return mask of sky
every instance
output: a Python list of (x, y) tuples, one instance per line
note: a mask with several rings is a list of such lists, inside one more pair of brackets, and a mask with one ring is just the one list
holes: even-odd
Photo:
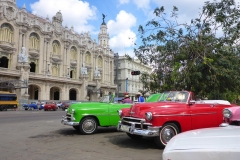
[(132, 57), (134, 57), (133, 49), (141, 45), (141, 40), (138, 33), (138, 29), (139, 25), (144, 25), (150, 20), (154, 17), (153, 12), (156, 7), (164, 6), (166, 12), (170, 12), (175, 5), (179, 10), (179, 15), (178, 17), (181, 22), (189, 22), (193, 18), (197, 18), (201, 8), (206, 0), (136, 0), (17, 0), (17, 5), (20, 9), (25, 4), (28, 11), (41, 17), (45, 18), (48, 16), (51, 20), (54, 15), (59, 11), (61, 11), (63, 18), (62, 26), (74, 27), (74, 31), (80, 33), (89, 31), (92, 39), (97, 39), (101, 24), (102, 24), (103, 18), (102, 14), (106, 15), (105, 19), (105, 23), (107, 24), (109, 36), (110, 36), (109, 43), (111, 49), (116, 53), (120, 55), (128, 54)]

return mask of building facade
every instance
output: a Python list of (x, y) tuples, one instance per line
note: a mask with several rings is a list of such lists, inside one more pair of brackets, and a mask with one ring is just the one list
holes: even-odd
[(144, 87), (142, 83), (139, 78), (141, 76), (139, 75), (131, 75), (131, 72), (134, 71), (140, 71), (141, 73), (145, 72), (150, 73), (152, 72), (152, 68), (149, 66), (141, 64), (139, 60), (132, 58), (134, 59), (130, 59), (124, 56), (119, 56), (116, 52), (114, 56), (115, 57), (114, 64), (114, 74), (115, 78), (114, 79), (115, 83), (118, 87), (117, 88), (116, 93), (118, 96), (119, 97), (124, 97), (124, 93), (127, 92), (133, 101), (134, 99), (135, 101), (135, 96), (138, 91), (140, 90), (144, 90)]
[(47, 16), (45, 19), (32, 14), (26, 11), (26, 7), (18, 8), (16, 5), (16, 0), (0, 0), (0, 82), (24, 82), (28, 88), (14, 90), (20, 99), (27, 98), (37, 100), (86, 100), (97, 101), (103, 94), (114, 93), (116, 89), (116, 85), (114, 85), (114, 54), (109, 45), (109, 35), (107, 31), (107, 27), (103, 19), (98, 36), (98, 41), (92, 40), (89, 33), (83, 33), (79, 34), (75, 32), (73, 27), (70, 28), (62, 26), (63, 17), (60, 11), (50, 20)]

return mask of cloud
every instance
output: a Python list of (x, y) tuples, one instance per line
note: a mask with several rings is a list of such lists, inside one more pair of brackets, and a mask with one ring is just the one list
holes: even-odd
[[(111, 39), (109, 40), (109, 44), (112, 49), (116, 52), (120, 53), (120, 54), (127, 50), (134, 50), (131, 48), (133, 47), (135, 42), (136, 42), (136, 34), (130, 29), (136, 25), (136, 18), (131, 14), (123, 10), (121, 10), (116, 17), (116, 21), (112, 20), (108, 21), (107, 25), (108, 27), (108, 31), (110, 35)], [(130, 53), (127, 54), (132, 54), (132, 52)]]
[(130, 0), (119, 0), (119, 3), (122, 4), (128, 4)]
[(92, 31), (94, 28), (94, 26), (88, 24), (88, 21), (96, 19), (96, 14), (97, 8), (94, 6), (90, 6), (88, 2), (76, 0), (39, 0), (39, 1), (32, 4), (30, 6), (33, 14), (36, 14), (40, 16), (45, 17), (48, 15), (50, 19), (60, 10), (63, 16), (63, 21), (62, 25), (64, 26), (67, 24), (69, 28), (72, 26), (74, 26), (75, 31), (80, 32)]
[(136, 34), (132, 31), (129, 29), (128, 30), (124, 30), (122, 31), (118, 34), (112, 37), (109, 42), (110, 46), (115, 49), (119, 50), (130, 47), (134, 46), (134, 44), (136, 40)]
[(148, 10), (150, 8), (149, 4), (150, 6), (150, 1), (152, 0), (133, 0), (134, 4), (139, 8), (144, 10)]
[(136, 21), (137, 21), (135, 17), (131, 14), (126, 12), (127, 11), (121, 10), (116, 17), (116, 21), (112, 20), (108, 21), (107, 26), (108, 26), (108, 30), (110, 34), (116, 34), (120, 32), (128, 29), (136, 25)]

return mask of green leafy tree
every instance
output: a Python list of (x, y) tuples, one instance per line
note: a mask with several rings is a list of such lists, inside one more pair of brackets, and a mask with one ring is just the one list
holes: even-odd
[[(138, 26), (142, 41), (142, 45), (135, 50), (135, 55), (145, 64), (150, 64), (154, 65), (156, 81), (154, 82), (160, 84), (160, 91), (171, 90), (190, 90), (195, 92), (200, 97), (207, 97), (210, 99), (220, 99), (224, 98), (232, 101), (239, 95), (240, 77), (239, 71), (240, 67), (239, 51), (238, 42), (239, 44), (240, 14), (239, 7), (234, 0), (222, 0), (219, 2), (215, 1), (211, 2), (207, 1), (202, 8), (198, 18), (193, 19), (188, 23), (178, 23), (178, 8), (174, 6), (172, 11), (169, 15), (165, 13), (164, 7), (157, 8), (154, 10), (155, 18), (147, 23), (145, 26)], [(236, 97), (230, 99), (229, 97)]]

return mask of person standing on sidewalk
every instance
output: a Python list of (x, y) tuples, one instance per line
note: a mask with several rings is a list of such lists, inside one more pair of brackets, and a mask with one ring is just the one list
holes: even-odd
[(145, 101), (143, 95), (142, 97), (140, 92), (137, 92), (136, 94), (137, 102), (144, 102)]
[(124, 100), (123, 99), (122, 103), (133, 103), (131, 99), (130, 100), (129, 95), (125, 95)]
[(38, 100), (37, 107), (38, 105), (38, 110), (40, 110), (41, 104), (40, 100)]

